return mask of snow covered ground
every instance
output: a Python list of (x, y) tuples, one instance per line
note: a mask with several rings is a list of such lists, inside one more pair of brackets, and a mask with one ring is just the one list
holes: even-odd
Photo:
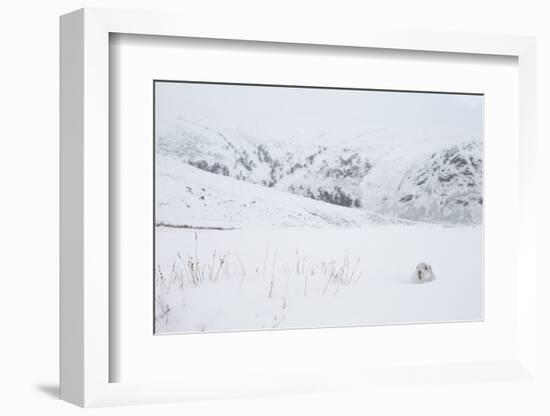
[[(482, 242), (482, 228), (474, 226), (448, 227), (437, 225), (374, 225), (350, 229), (299, 227), (293, 228), (263, 227), (238, 230), (196, 230), (157, 226), (157, 263), (164, 278), (160, 279), (157, 269), (157, 297), (163, 296), (167, 310), (156, 307), (156, 333), (191, 332), (206, 332), (284, 328), (296, 328), (475, 320), (483, 319)], [(411, 280), (416, 266), (421, 261), (432, 265), (437, 280), (417, 285)], [(194, 272), (200, 277), (193, 283)]]

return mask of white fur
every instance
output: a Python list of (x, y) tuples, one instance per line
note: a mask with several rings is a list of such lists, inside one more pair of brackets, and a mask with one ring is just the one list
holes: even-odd
[(436, 278), (434, 273), (432, 270), (431, 266), (425, 263), (419, 263), (417, 266), (415, 271), (411, 277), (411, 283), (418, 284), (434, 281)]

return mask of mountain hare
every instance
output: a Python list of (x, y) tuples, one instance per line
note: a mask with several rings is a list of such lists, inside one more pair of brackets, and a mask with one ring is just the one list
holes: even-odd
[(431, 266), (425, 263), (419, 263), (416, 268), (415, 272), (412, 277), (412, 283), (423, 283), (433, 281), (435, 280), (435, 275), (432, 270)]

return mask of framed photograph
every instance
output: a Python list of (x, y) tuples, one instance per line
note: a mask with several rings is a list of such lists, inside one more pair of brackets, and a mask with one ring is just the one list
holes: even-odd
[(481, 320), (483, 316), (483, 96), (479, 94), (388, 91), (290, 86), (180, 82), (155, 80), (154, 84), (155, 140), (155, 334), (432, 322)]
[(533, 38), (503, 35), (361, 32), (329, 35), (321, 29), (308, 32), (243, 20), (238, 28), (223, 19), (210, 26), (171, 14), (85, 9), (61, 17), (61, 398), (84, 407), (292, 393), (382, 389), (389, 383), (420, 386), (428, 393), (435, 383), (536, 382), (536, 230), (534, 173), (535, 51)]

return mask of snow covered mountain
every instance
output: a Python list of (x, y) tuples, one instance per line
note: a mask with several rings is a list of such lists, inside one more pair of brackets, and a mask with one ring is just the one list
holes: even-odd
[[(481, 144), (476, 139), (441, 148), (436, 137), (406, 140), (407, 132), (389, 129), (379, 129), (348, 137), (311, 140), (309, 145), (296, 145), (292, 139), (274, 142), (235, 131), (223, 131), (185, 120), (179, 120), (175, 128), (157, 137), (157, 167), (167, 164), (180, 170), (179, 162), (209, 173), (238, 179), (238, 187), (246, 186), (241, 182), (257, 185), (270, 192), (276, 192), (277, 198), (290, 194), (348, 208), (364, 214), (396, 217), (415, 221), (476, 224), (481, 223), (483, 202), (482, 189), (483, 165)], [(236, 183), (220, 179), (215, 184), (209, 179), (209, 183), (221, 192), (217, 184), (224, 184), (235, 189)], [(352, 223), (364, 221), (345, 211), (339, 212)], [(180, 184), (185, 184), (197, 175), (189, 171)], [(289, 212), (277, 220), (290, 223), (293, 213)], [(286, 201), (301, 207), (304, 203), (298, 198)], [(254, 195), (259, 191), (254, 187), (242, 191)], [(274, 199), (263, 195), (255, 201)]]
[(409, 167), (400, 178), (399, 182), (392, 192), (386, 194), (380, 199), (371, 199), (367, 206), (377, 212), (383, 212), (414, 220), (420, 220), (424, 218), (437, 222), (454, 223), (469, 223), (478, 224), (482, 222), (483, 195), (482, 190), (483, 167), (482, 152), (480, 145), (475, 142), (470, 142), (459, 146), (454, 146), (433, 153), (428, 157), (423, 157)]

